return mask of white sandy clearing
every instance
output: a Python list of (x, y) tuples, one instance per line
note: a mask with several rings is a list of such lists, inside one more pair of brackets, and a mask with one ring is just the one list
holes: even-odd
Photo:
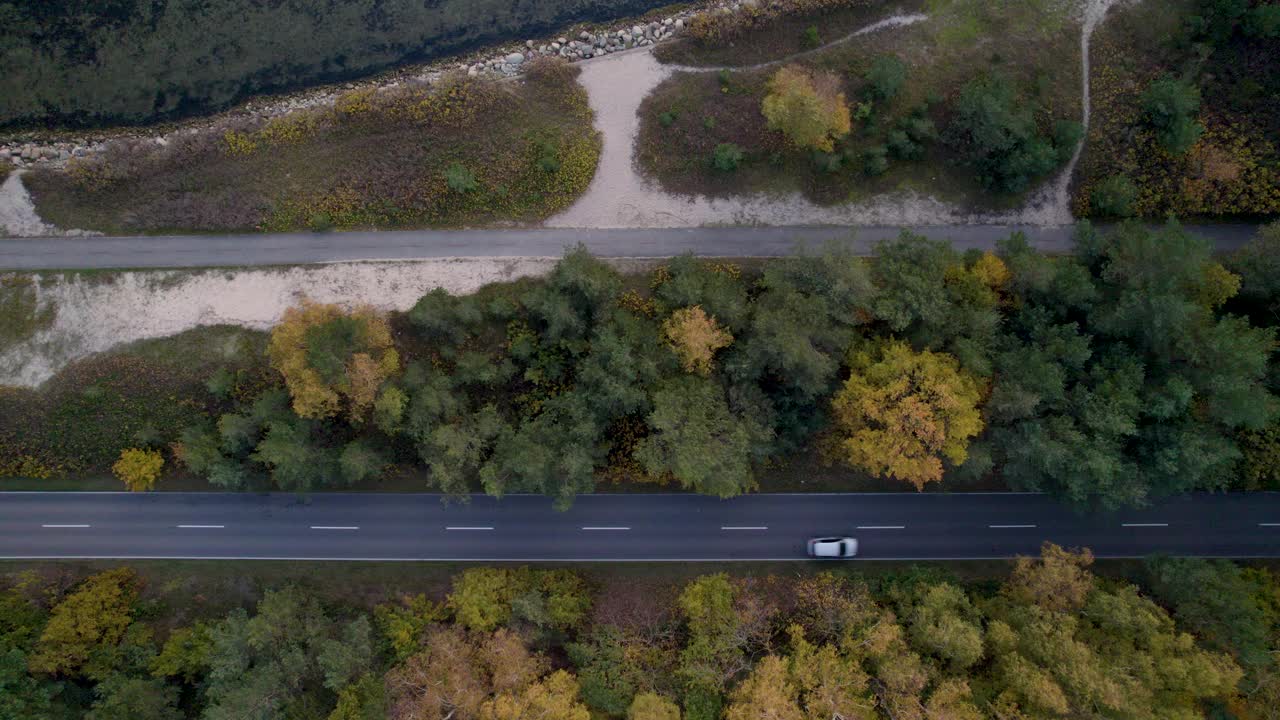
[[(701, 72), (720, 68), (686, 68), (660, 64), (647, 48), (610, 55), (582, 63), (580, 80), (586, 89), (604, 139), (600, 165), (586, 193), (569, 209), (545, 221), (548, 227), (674, 227), (739, 224), (758, 225), (881, 225), (1016, 224), (1054, 226), (1072, 223), (1069, 186), (1083, 141), (1066, 167), (1031, 196), (1021, 210), (996, 213), (974, 213), (932, 197), (913, 192), (888, 193), (870, 201), (829, 206), (816, 205), (797, 193), (713, 198), (666, 193), (656, 182), (641, 176), (634, 164), (634, 147), (639, 128), (638, 109), (643, 99), (676, 69)], [(1081, 41), (1083, 74), (1084, 126), (1089, 119), (1089, 41), (1093, 31), (1116, 0), (1089, 0), (1084, 4)], [(831, 44), (840, 43), (870, 32), (885, 31), (927, 20), (927, 16), (912, 14), (887, 17)]]
[(280, 319), (285, 309), (306, 297), (324, 303), (367, 304), (386, 310), (406, 310), (431, 289), (443, 288), (453, 293), (472, 293), (484, 284), (548, 273), (559, 258), (452, 258), (417, 262), (377, 263), (342, 263), (275, 269), (123, 272), (112, 275), (29, 276), (36, 282), (38, 308), (55, 307), (57, 316), (50, 327), (17, 346), (0, 349), (0, 385), (36, 386), (73, 360), (132, 341), (167, 336), (204, 325), (231, 324), (266, 330)]
[(44, 222), (38, 215), (21, 178), (25, 171), (18, 170), (10, 173), (0, 188), (0, 236), (29, 237), (78, 235), (96, 235), (101, 233), (81, 230), (62, 230)]

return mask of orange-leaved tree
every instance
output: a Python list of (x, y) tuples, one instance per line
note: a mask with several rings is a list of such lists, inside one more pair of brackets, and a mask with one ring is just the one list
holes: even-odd
[(814, 72), (798, 66), (786, 66), (777, 71), (768, 82), (768, 92), (762, 103), (762, 110), (770, 129), (781, 131), (791, 143), (801, 148), (829, 152), (833, 149), (835, 141), (848, 134), (851, 127), (851, 117), (844, 94), (840, 90), (840, 79), (831, 73)]
[(856, 346), (849, 352), (850, 377), (834, 397), (833, 406), (835, 421), (840, 433), (839, 455), (844, 461), (878, 476), (887, 475), (910, 483), (918, 489), (941, 478), (943, 457), (956, 465), (966, 460), (968, 441), (979, 433), (984, 426), (978, 409), (984, 382), (960, 368), (957, 359), (945, 353), (917, 352), (900, 340), (884, 340)]
[(338, 306), (304, 300), (300, 306), (286, 310), (282, 322), (273, 329), (269, 346), (271, 365), (282, 374), (291, 395), (294, 410), (300, 417), (318, 419), (335, 416), (345, 409), (351, 421), (361, 422), (373, 405), (379, 388), (401, 368), (398, 353), (392, 346), (391, 332), (386, 318), (371, 307), (361, 306), (349, 311)]
[(712, 366), (712, 362), (715, 352), (731, 344), (734, 337), (718, 324), (715, 318), (709, 315), (698, 305), (676, 310), (662, 325), (663, 336), (678, 358), (685, 371), (709, 376)]

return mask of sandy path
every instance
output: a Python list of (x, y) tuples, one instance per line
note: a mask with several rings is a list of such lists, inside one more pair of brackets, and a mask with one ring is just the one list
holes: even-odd
[[(721, 69), (662, 65), (647, 48), (615, 54), (583, 63), (580, 80), (586, 88), (604, 140), (600, 164), (588, 191), (569, 209), (545, 221), (548, 227), (677, 227), (729, 224), (782, 225), (887, 225), (1012, 224), (1055, 226), (1074, 223), (1070, 210), (1070, 182), (1083, 145), (1083, 139), (1065, 168), (1031, 195), (1022, 209), (997, 213), (974, 213), (929, 196), (911, 192), (886, 194), (866, 202), (827, 206), (815, 205), (798, 193), (717, 198), (671, 194), (638, 172), (634, 162), (634, 147), (639, 128), (638, 108), (645, 97), (674, 71), (711, 72)], [(1091, 34), (1117, 0), (1088, 0), (1084, 6), (1081, 39), (1082, 61), (1083, 123), (1087, 132), (1089, 117), (1089, 46)], [(827, 45), (841, 43), (871, 32), (887, 31), (926, 20), (927, 15), (893, 15)], [(764, 67), (781, 61), (751, 67)]]
[(73, 360), (135, 340), (168, 336), (203, 325), (230, 324), (265, 330), (277, 322), (285, 310), (305, 296), (318, 301), (348, 304), (368, 303), (383, 309), (407, 310), (424, 294), (437, 287), (456, 293), (470, 293), (487, 283), (547, 273), (559, 258), (485, 258), (392, 263), (343, 263), (294, 267), (289, 269), (123, 272), (106, 277), (99, 275), (36, 276), (38, 308), (54, 307), (57, 315), (50, 327), (14, 347), (0, 348), (0, 385), (38, 385)]
[(923, 14), (912, 14), (908, 15), (895, 15), (862, 28), (821, 46), (799, 52), (782, 58), (746, 66), (691, 66), (675, 64), (665, 64), (671, 71), (703, 73), (701, 72), (717, 72), (721, 70), (744, 71), (753, 71), (789, 62), (818, 53), (850, 41), (858, 37), (886, 29), (902, 27), (928, 20), (928, 16)]

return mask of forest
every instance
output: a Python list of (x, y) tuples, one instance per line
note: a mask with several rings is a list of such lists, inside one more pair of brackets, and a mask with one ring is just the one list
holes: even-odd
[(359, 589), (380, 599), (353, 600), (353, 589), (293, 583), (256, 588), (225, 604), (185, 596), (181, 579), (150, 586), (147, 571), (120, 565), (82, 578), (50, 569), (10, 573), (0, 589), (0, 717), (28, 720), (180, 720), (383, 720), (593, 720), (845, 719), (940, 720), (1094, 717), (1135, 719), (1276, 718), (1280, 673), (1274, 649), (1280, 638), (1280, 579), (1271, 570), (1219, 561), (1155, 558), (1129, 566), (1131, 577), (1091, 569), (1091, 554), (1045, 544), (1041, 558), (1021, 558), (978, 581), (966, 581), (937, 566), (906, 566), (883, 572), (706, 573), (685, 578), (643, 573), (600, 576), (558, 568), (474, 567), (459, 571), (438, 593), (397, 593), (394, 585)]
[(219, 110), (249, 95), (368, 75), (398, 63), (463, 52), (477, 46), (559, 29), (571, 23), (643, 12), (661, 4), (653, 0), (570, 0), (511, 2), (504, 0), (337, 0), (320, 4), (302, 0), (71, 0), (56, 2), (0, 2), (0, 126), (138, 124)]
[(1244, 250), (1219, 262), (1205, 240), (1174, 224), (1155, 229), (1128, 223), (1103, 232), (1083, 223), (1070, 255), (1045, 256), (1014, 234), (993, 253), (957, 253), (950, 244), (905, 232), (862, 259), (839, 244), (747, 267), (683, 255), (658, 265), (647, 275), (625, 275), (579, 248), (570, 250), (546, 278), (494, 285), (465, 297), (434, 290), (403, 315), (306, 302), (290, 311), (260, 344), (247, 344), (234, 361), (201, 364), (197, 350), (182, 365), (201, 368), (198, 380), (124, 353), (91, 360), (40, 389), (0, 392), (0, 438), (7, 475), (34, 478), (83, 477), (112, 467), (129, 489), (146, 490), (190, 474), (222, 489), (306, 492), (355, 486), (398, 473), (419, 491), (546, 494), (566, 508), (576, 496), (617, 482), (638, 489), (656, 484), (725, 497), (760, 489), (761, 472), (808, 456), (907, 488), (1044, 490), (1082, 507), (1116, 509), (1191, 490), (1276, 488), (1280, 465), (1276, 414), (1277, 226), (1268, 227)]

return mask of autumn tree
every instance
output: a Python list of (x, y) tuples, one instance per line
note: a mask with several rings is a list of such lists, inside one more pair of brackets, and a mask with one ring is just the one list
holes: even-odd
[(717, 350), (729, 346), (733, 340), (733, 336), (719, 325), (714, 317), (708, 316), (701, 306), (695, 305), (690, 307), (678, 309), (664, 322), (662, 328), (664, 337), (678, 358), (685, 371), (706, 376), (711, 372), (713, 358)]
[(982, 391), (979, 380), (961, 369), (953, 357), (928, 351), (917, 353), (900, 341), (891, 340), (855, 346), (849, 354), (850, 377), (833, 400), (833, 413), (842, 437), (839, 454), (846, 462), (879, 476), (888, 475), (914, 485), (917, 489), (941, 479), (943, 458), (956, 465), (965, 461), (968, 442), (983, 426), (978, 407)]
[(136, 574), (129, 568), (118, 568), (91, 576), (54, 607), (29, 659), (30, 668), (36, 672), (75, 677), (90, 669), (96, 653), (121, 643), (132, 621), (140, 584)]
[(292, 397), (294, 410), (302, 418), (323, 419), (344, 412), (355, 422), (361, 422), (372, 407), (383, 383), (400, 369), (400, 359), (394, 348), (386, 319), (370, 307), (364, 305), (348, 312), (337, 306), (304, 300), (300, 306), (286, 310), (281, 322), (273, 329), (268, 349), (271, 365), (283, 375)]
[(743, 682), (733, 692), (724, 714), (725, 720), (755, 720), (762, 717), (771, 720), (804, 720), (804, 715), (798, 704), (799, 690), (791, 678), (785, 659), (771, 655), (762, 659)]
[(138, 449), (126, 449), (121, 451), (120, 457), (112, 466), (113, 473), (125, 484), (126, 488), (133, 492), (148, 491), (153, 489), (163, 467), (164, 460), (160, 452), (154, 450)]
[(1077, 610), (1083, 606), (1094, 585), (1094, 578), (1088, 569), (1093, 561), (1093, 554), (1087, 549), (1072, 552), (1050, 542), (1046, 542), (1042, 545), (1040, 558), (1018, 556), (1013, 573), (1004, 586), (1004, 591), (1019, 602), (1036, 605), (1052, 611), (1066, 611)]
[(813, 71), (793, 65), (781, 68), (769, 80), (767, 94), (761, 104), (769, 129), (779, 130), (798, 148), (831, 152), (835, 142), (849, 133), (852, 119), (844, 95), (840, 90), (840, 79), (833, 74)]
[(636, 695), (628, 709), (626, 715), (627, 720), (681, 720), (681, 713), (678, 705), (664, 697), (654, 693), (641, 693)]
[(578, 684), (573, 675), (565, 670), (558, 670), (547, 677), (527, 686), (520, 691), (500, 694), (483, 704), (479, 716), (481, 720), (526, 720), (530, 718), (554, 718), (558, 720), (590, 720), (591, 716), (588, 710), (578, 699)]

